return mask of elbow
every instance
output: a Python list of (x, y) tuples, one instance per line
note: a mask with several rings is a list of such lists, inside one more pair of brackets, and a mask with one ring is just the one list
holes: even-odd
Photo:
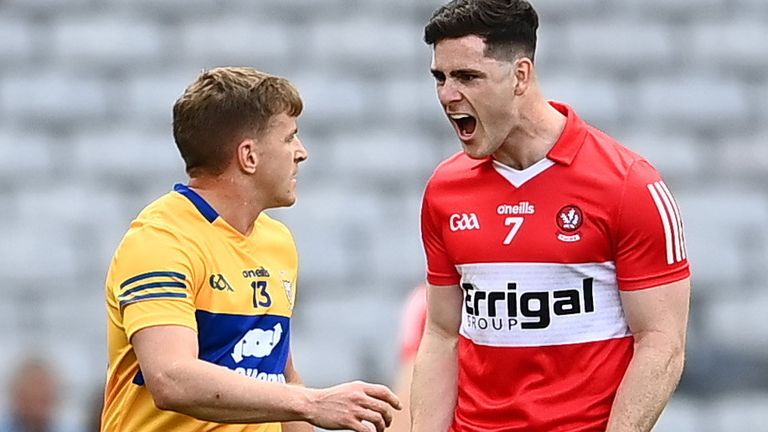
[(172, 393), (165, 390), (156, 390), (151, 392), (155, 405), (159, 410), (179, 412), (183, 411), (183, 404), (179, 397)]
[(685, 351), (684, 346), (681, 346), (678, 351), (676, 351), (673, 357), (672, 362), (672, 369), (677, 373), (678, 382), (681, 377), (685, 366)]
[(146, 375), (145, 378), (147, 388), (150, 393), (157, 408), (161, 410), (180, 412), (184, 412), (189, 403), (186, 399), (186, 394), (181, 387), (178, 380), (173, 377), (172, 373), (165, 371), (160, 371), (150, 375)]
[(447, 329), (438, 325), (430, 325), (431, 323), (427, 321), (422, 339), (422, 344), (424, 340), (437, 340), (446, 345), (455, 348), (458, 344), (458, 329), (455, 331)]
[(675, 376), (679, 379), (683, 372), (685, 360), (685, 341), (684, 337), (676, 337), (660, 332), (651, 332), (637, 335), (635, 335), (635, 348), (636, 354), (647, 355), (652, 357), (665, 366), (670, 375)]
[(685, 346), (684, 341), (675, 340), (670, 342), (669, 355), (669, 368), (672, 373), (679, 380), (682, 374), (684, 368), (685, 360)]

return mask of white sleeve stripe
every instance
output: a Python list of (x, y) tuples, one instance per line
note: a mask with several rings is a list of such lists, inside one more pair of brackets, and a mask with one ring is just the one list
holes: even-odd
[(685, 238), (683, 226), (683, 222), (681, 214), (679, 207), (665, 183), (661, 181), (661, 186), (669, 197), (671, 201), (676, 214), (678, 223), (679, 231), (679, 240), (681, 245), (682, 257), (683, 259), (687, 258), (687, 251)]
[(671, 220), (671, 224), (673, 233), (672, 241), (674, 246), (675, 258), (674, 262), (682, 261), (681, 245), (679, 239), (679, 232), (678, 219), (673, 207), (669, 196), (664, 191), (661, 185), (661, 182), (656, 182), (655, 186), (665, 205), (667, 213)]
[(673, 258), (671, 234), (670, 230), (669, 221), (663, 205), (653, 184), (648, 184), (647, 187), (651, 194), (660, 216), (663, 226), (665, 235), (667, 264), (671, 264), (674, 262)]

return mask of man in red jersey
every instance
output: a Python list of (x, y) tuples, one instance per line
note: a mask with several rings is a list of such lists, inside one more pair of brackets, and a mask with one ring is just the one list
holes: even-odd
[(534, 58), (538, 17), (532, 6), (524, 0), (453, 0), (436, 11), (425, 29), (425, 42), (434, 47), (432, 70), (440, 103), (459, 137), (463, 151), (440, 164), (426, 186), (422, 210), (422, 235), (428, 263), (428, 317), (424, 336), (417, 356), (412, 393), (413, 432), (460, 431), (587, 431), (650, 431), (677, 385), (682, 372), (690, 291), (690, 274), (679, 208), (658, 173), (647, 161), (581, 120), (571, 107), (544, 99), (535, 75)]

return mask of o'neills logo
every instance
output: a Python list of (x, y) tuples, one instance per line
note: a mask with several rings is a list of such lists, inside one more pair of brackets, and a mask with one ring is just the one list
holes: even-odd
[(535, 206), (527, 201), (523, 201), (514, 205), (506, 204), (500, 204), (497, 208), (497, 215), (531, 215), (535, 213)]
[(580, 208), (574, 205), (568, 205), (561, 208), (556, 217), (556, 222), (560, 232), (558, 232), (557, 237), (560, 240), (566, 242), (573, 242), (581, 240), (581, 235), (578, 231), (583, 223), (583, 214)]

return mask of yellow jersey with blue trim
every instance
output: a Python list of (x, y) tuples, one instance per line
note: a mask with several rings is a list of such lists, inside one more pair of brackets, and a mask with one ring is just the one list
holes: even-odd
[(177, 184), (172, 191), (147, 206), (132, 223), (113, 256), (106, 282), (106, 298), (108, 313), (108, 371), (101, 431), (124, 432), (182, 431), (187, 432), (281, 432), (280, 423), (256, 424), (221, 424), (203, 421), (178, 413), (158, 409), (148, 391), (130, 339), (137, 331), (151, 326), (180, 325), (197, 331), (200, 359), (229, 369), (235, 373), (264, 381), (285, 382), (285, 371), (290, 349), (290, 323), (296, 291), (298, 256), (292, 235), (284, 225), (263, 213), (256, 220), (251, 234), (246, 236), (233, 228), (197, 193), (185, 185)]

